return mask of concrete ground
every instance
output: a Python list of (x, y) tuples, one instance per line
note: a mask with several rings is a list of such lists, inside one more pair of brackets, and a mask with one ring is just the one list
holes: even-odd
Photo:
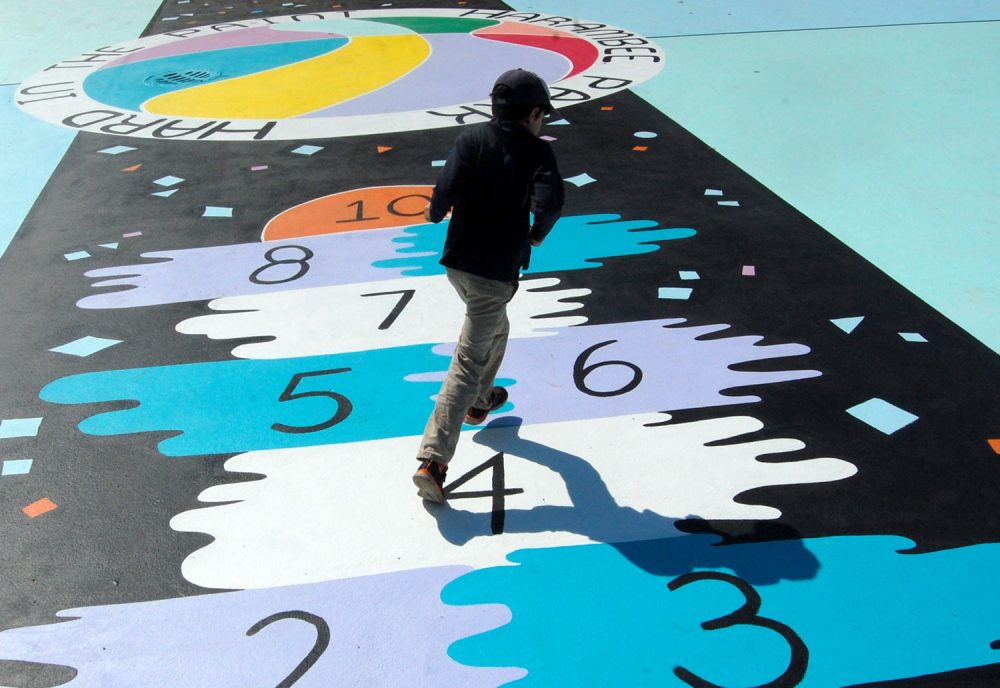
[[(190, 0), (53, 2), (0, 7), (0, 165), (5, 183), (0, 193), (0, 686), (626, 686), (994, 686), (1000, 684), (1000, 603), (994, 573), (1000, 558), (1000, 352), (998, 244), (1000, 1), (836, 3), (795, 0), (533, 1)], [(486, 425), (463, 432), (443, 507), (421, 503), (410, 481), (416, 448), (461, 323), (461, 307), (437, 263), (445, 226), (424, 224), (420, 213), (457, 134), (480, 121), (493, 78), (519, 65), (547, 78), (561, 112), (542, 128), (568, 183), (565, 216), (534, 256), (510, 309), (511, 341), (500, 375), (512, 398)]]

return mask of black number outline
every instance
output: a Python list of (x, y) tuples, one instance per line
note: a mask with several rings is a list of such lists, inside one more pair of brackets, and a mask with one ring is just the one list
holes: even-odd
[[(491, 533), (497, 535), (503, 532), (505, 517), (505, 496), (524, 493), (522, 488), (505, 488), (504, 455), (501, 451), (482, 464), (474, 468), (444, 487), (443, 491), (447, 499), (475, 498), (492, 497), (491, 518)], [(453, 491), (489, 468), (493, 469), (491, 491), (457, 492)]]
[[(787, 625), (775, 620), (758, 616), (761, 604), (761, 598), (758, 592), (747, 582), (733, 575), (721, 572), (709, 571), (687, 573), (674, 579), (667, 585), (671, 592), (692, 583), (704, 580), (714, 580), (724, 582), (734, 586), (743, 594), (746, 601), (744, 605), (728, 615), (701, 623), (702, 628), (708, 631), (739, 625), (757, 626), (776, 632), (788, 643), (791, 653), (789, 666), (781, 676), (756, 688), (792, 688), (800, 683), (804, 677), (808, 666), (809, 654), (808, 648), (802, 639)], [(694, 688), (722, 688), (699, 677), (679, 664), (673, 671), (678, 678)]]
[(314, 614), (299, 610), (292, 610), (273, 614), (255, 623), (246, 633), (246, 637), (252, 637), (267, 626), (277, 621), (287, 619), (296, 619), (313, 625), (317, 632), (317, 637), (313, 647), (288, 676), (275, 687), (278, 688), (289, 688), (312, 668), (329, 646), (331, 635), (329, 626), (324, 619)]
[(404, 199), (413, 198), (419, 198), (424, 200), (429, 204), (431, 200), (430, 196), (419, 194), (408, 194), (392, 199), (387, 205), (387, 211), (391, 214), (400, 217), (413, 217), (422, 216), (424, 212), (424, 205), (417, 212), (409, 213), (404, 213), (396, 210), (396, 204)]
[(364, 217), (364, 201), (360, 199), (352, 203), (347, 204), (347, 207), (358, 206), (355, 218), (343, 220), (337, 220), (336, 223), (350, 223), (377, 220), (381, 218), (379, 216), (371, 217)]
[(401, 294), (402, 296), (399, 301), (383, 322), (379, 325), (378, 330), (388, 330), (412, 299), (415, 293), (416, 289), (405, 289), (403, 290), (363, 294), (360, 296), (366, 297)]
[[(574, 384), (582, 392), (591, 396), (600, 397), (609, 397), (622, 395), (632, 391), (640, 384), (643, 378), (643, 372), (636, 364), (620, 360), (610, 360), (597, 363), (588, 366), (584, 364), (594, 352), (599, 349), (619, 341), (613, 339), (593, 345), (582, 352), (574, 362), (573, 373)], [(634, 379), (618, 390), (606, 391), (595, 391), (585, 385), (585, 380), (595, 369), (610, 365), (620, 365), (630, 368), (634, 374)]]
[(288, 385), (279, 397), (278, 401), (283, 402), (308, 397), (327, 397), (335, 400), (338, 404), (337, 413), (329, 420), (313, 426), (291, 426), (276, 422), (270, 427), (276, 431), (293, 434), (298, 434), (322, 431), (331, 427), (345, 420), (352, 412), (353, 406), (348, 398), (336, 392), (320, 390), (295, 393), (294, 390), (303, 378), (317, 376), (349, 372), (351, 368), (340, 368), (336, 369), (298, 373), (294, 374)]
[[(267, 263), (254, 271), (249, 278), (252, 283), (260, 285), (269, 285), (287, 283), (301, 278), (309, 271), (310, 266), (308, 261), (314, 257), (314, 252), (305, 246), (290, 244), (275, 247), (265, 252), (264, 257)], [(297, 264), (301, 267), (296, 274), (286, 279), (268, 281), (259, 279), (260, 274), (276, 265), (289, 265)], [(274, 259), (275, 251), (292, 248), (301, 250), (304, 258), (296, 259)]]

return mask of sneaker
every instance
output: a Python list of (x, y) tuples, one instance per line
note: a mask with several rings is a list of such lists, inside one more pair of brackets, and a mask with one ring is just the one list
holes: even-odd
[(474, 407), (470, 407), (465, 418), (465, 423), (473, 425), (478, 425), (485, 421), (489, 413), (503, 406), (507, 401), (509, 396), (507, 391), (504, 387), (496, 386), (492, 389), (490, 396), (490, 407), (485, 409)]
[(413, 481), (418, 489), (418, 495), (423, 499), (437, 503), (443, 503), (445, 499), (443, 488), (447, 470), (447, 465), (429, 460), (423, 460), (413, 477)]

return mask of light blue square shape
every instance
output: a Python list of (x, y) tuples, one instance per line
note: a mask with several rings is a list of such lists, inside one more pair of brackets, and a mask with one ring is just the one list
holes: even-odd
[(29, 459), (16, 459), (14, 460), (6, 460), (2, 462), (2, 470), (0, 470), (0, 476), (24, 475), (29, 473), (33, 464), (33, 460)]
[(679, 271), (680, 279), (685, 280), (699, 280), (701, 275), (696, 271)]
[(849, 414), (889, 436), (920, 418), (884, 400), (876, 397), (846, 410)]
[(691, 288), (671, 287), (665, 287), (658, 290), (658, 297), (661, 299), (666, 299), (685, 300), (689, 299), (693, 291)]
[(292, 150), (291, 152), (296, 154), (303, 155), (312, 155), (324, 149), (323, 147), (314, 145), (305, 144), (298, 147)]
[(122, 341), (89, 336), (87, 336), (79, 339), (49, 350), (53, 352), (86, 357), (120, 343)]
[(111, 155), (117, 155), (128, 152), (132, 151), (137, 150), (136, 148), (127, 146), (119, 145), (97, 151), (100, 153)]
[(596, 182), (597, 180), (585, 172), (574, 177), (566, 178), (565, 181), (579, 187)]
[(32, 437), (37, 436), (38, 430), (43, 419), (40, 417), (36, 418), (4, 419), (0, 421), (0, 439), (22, 437)]
[(153, 181), (158, 185), (167, 187), (176, 185), (185, 181), (184, 179), (171, 175), (166, 176)]

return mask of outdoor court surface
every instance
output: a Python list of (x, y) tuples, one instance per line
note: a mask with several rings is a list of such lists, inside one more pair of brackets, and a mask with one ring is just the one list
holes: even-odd
[[(1000, 686), (1000, 279), (998, 242), (1000, 1), (854, 3), (786, 0), (337, 2), (260, 0), (57, 1), (0, 7), (0, 588), (0, 687), (315, 686)], [(482, 427), (466, 427), (450, 470), (447, 505), (421, 503), (410, 480), (420, 436), (461, 324), (461, 306), (437, 262), (446, 226), (424, 224), (421, 210), (461, 128), (486, 120), (492, 80), (513, 66), (535, 70), (549, 82), (560, 113), (543, 126), (567, 183), (565, 215), (533, 258), (510, 309), (511, 341), (500, 375), (512, 399)]]

